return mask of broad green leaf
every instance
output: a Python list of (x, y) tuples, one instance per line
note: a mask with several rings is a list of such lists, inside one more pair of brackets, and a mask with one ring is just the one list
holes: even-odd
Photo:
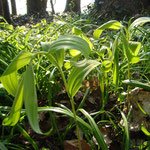
[(130, 41), (129, 42), (129, 46), (131, 50), (132, 55), (137, 56), (141, 47), (141, 43), (140, 42)]
[(72, 33), (76, 35), (81, 35), (82, 32), (81, 29), (77, 28), (78, 27), (73, 27), (72, 29)]
[(48, 53), (47, 52), (46, 56), (49, 60), (55, 67), (59, 68), (59, 65), (55, 57), (55, 56), (52, 55)]
[(43, 48), (46, 52), (47, 50), (51, 55), (54, 51), (55, 52), (61, 49), (73, 49), (81, 51), (81, 52), (86, 58), (88, 57), (91, 50), (88, 43), (83, 39), (77, 36), (73, 35), (67, 35), (63, 36), (59, 38), (51, 44), (51, 43), (48, 44), (47, 42), (45, 46), (43, 44)]
[[(129, 42), (126, 38), (124, 34), (122, 32), (122, 34), (123, 48), (127, 58), (130, 63), (135, 63), (139, 62), (140, 58), (140, 57), (132, 55), (132, 50), (130, 49)], [(136, 51), (136, 50), (135, 49), (135, 51)], [(137, 49), (137, 51), (138, 51), (138, 50)]]
[(94, 120), (88, 113), (89, 112), (87, 112), (83, 109), (79, 109), (79, 111), (81, 111), (85, 116), (88, 120), (91, 126), (93, 133), (94, 136), (98, 144), (102, 150), (108, 150), (107, 144), (105, 142), (103, 136), (100, 131), (97, 125)]
[(41, 134), (48, 135), (51, 131), (50, 129), (48, 132), (44, 133), (40, 130), (38, 119), (38, 107), (37, 96), (35, 84), (34, 79), (34, 75), (33, 71), (32, 64), (30, 63), (24, 75), (24, 84), (23, 99), (24, 97), (25, 110), (30, 124), (32, 128), (36, 133)]
[(7, 75), (0, 77), (1, 82), (6, 90), (7, 90), (7, 92), (13, 96), (15, 96), (18, 86), (18, 81), (19, 83), (17, 76), (17, 71), (15, 71)]
[(12, 61), (10, 65), (9, 65), (5, 71), (2, 76), (8, 75), (9, 74), (13, 72), (18, 70), (29, 63), (33, 55), (33, 54), (27, 51), (21, 51)]
[(12, 108), (11, 109), (10, 115), (6, 118), (3, 120), (3, 125), (4, 125), (8, 126), (6, 125), (14, 126), (18, 121), (20, 117), (20, 114), (23, 102), (23, 80), (21, 80), (20, 85), (18, 87), (15, 97)]
[(12, 61), (8, 67), (7, 67), (5, 71), (0, 78), (1, 82), (6, 90), (8, 91), (8, 93), (14, 96), (15, 96), (15, 94), (17, 90), (18, 86), (18, 82), (17, 71), (18, 70), (29, 63), (33, 55), (32, 53), (25, 51), (21, 51)]
[(94, 48), (93, 47), (93, 45), (87, 36), (83, 35), (81, 36), (89, 45), (90, 49)]
[(63, 66), (64, 61), (65, 53), (64, 49), (62, 49), (60, 50), (55, 52), (51, 54), (55, 59), (57, 63), (60, 68)]
[(41, 134), (42, 134), (42, 133), (39, 126), (38, 118), (38, 114), (37, 107), (38, 107), (37, 98), (36, 89), (34, 80), (34, 76), (33, 71), (32, 64), (28, 64), (30, 65), (28, 66), (26, 71), (24, 75), (24, 95), (23, 93), (25, 107), (27, 116), (30, 124), (33, 130), (38, 133)]
[(82, 82), (84, 79), (90, 72), (91, 71), (100, 64), (98, 61), (94, 60), (84, 60), (82, 61), (81, 61), (75, 64), (75, 66), (72, 71), (71, 71), (69, 76), (68, 79), (68, 84), (67, 89), (71, 97), (73, 97), (79, 89), (81, 86)]
[(76, 56), (80, 54), (81, 54), (81, 52), (77, 50), (74, 49), (70, 49), (69, 52), (71, 56)]
[(145, 23), (150, 22), (150, 17), (141, 17), (137, 19), (129, 26), (128, 30), (129, 32), (139, 25), (143, 25)]
[(93, 35), (95, 38), (99, 38), (102, 32), (106, 29), (120, 29), (122, 26), (123, 25), (119, 22), (115, 20), (110, 20), (112, 21), (109, 21), (105, 23), (98, 28), (94, 31)]
[(86, 35), (85, 37), (85, 35), (82, 31), (82, 30), (76, 27), (73, 27), (72, 29), (72, 33), (79, 36), (85, 40), (89, 45), (92, 50), (93, 46), (89, 39), (88, 39)]

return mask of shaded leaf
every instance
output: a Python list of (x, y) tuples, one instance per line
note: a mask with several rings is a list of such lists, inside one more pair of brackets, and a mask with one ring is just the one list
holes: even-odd
[(75, 66), (72, 71), (71, 71), (69, 76), (68, 79), (68, 84), (67, 89), (71, 97), (73, 97), (79, 89), (81, 86), (82, 82), (84, 79), (90, 72), (91, 71), (100, 64), (98, 61), (94, 60), (84, 60), (82, 61), (81, 61), (75, 64)]
[(36, 89), (34, 81), (34, 77), (32, 65), (30, 64), (27, 68), (27, 69), (24, 75), (24, 101), (26, 112), (29, 122), (31, 126), (34, 131), (40, 134), (42, 134), (42, 133), (39, 126), (38, 118), (38, 114), (37, 107), (38, 107), (37, 98)]
[(89, 112), (87, 112), (83, 109), (79, 109), (86, 117), (88, 120), (91, 126), (93, 133), (93, 134), (95, 138), (102, 150), (108, 150), (107, 146), (102, 135), (102, 134), (99, 129), (93, 118), (87, 113)]

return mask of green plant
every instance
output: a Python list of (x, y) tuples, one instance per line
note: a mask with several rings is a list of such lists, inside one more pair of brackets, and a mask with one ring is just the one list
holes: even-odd
[[(79, 50), (87, 59), (90, 52), (90, 48), (87, 42), (81, 38), (76, 36), (68, 35), (69, 36), (64, 36), (58, 39), (51, 44), (47, 43), (43, 43), (42, 46), (44, 51), (35, 52), (33, 53), (25, 51), (21, 51), (14, 59), (10, 65), (7, 68), (3, 74), (0, 79), (2, 83), (5, 88), (11, 95), (15, 97), (11, 111), (9, 116), (3, 120), (3, 125), (9, 125), (14, 126), (19, 120), (22, 107), (24, 99), (24, 102), (27, 116), (30, 124), (34, 131), (40, 134), (48, 135), (51, 131), (44, 133), (40, 130), (38, 118), (38, 109), (36, 89), (34, 75), (33, 66), (33, 62), (32, 64), (33, 59), (39, 55), (45, 55), (50, 62), (58, 69), (61, 75), (64, 82), (65, 87), (71, 103), (72, 108), (72, 112), (70, 110), (65, 113), (72, 113), (71, 115), (74, 119), (77, 129), (77, 133), (79, 145), (79, 149), (81, 149), (79, 133), (79, 126), (74, 104), (74, 96), (81, 86), (83, 79), (88, 75), (90, 71), (101, 64), (95, 60), (83, 60), (76, 63), (72, 62), (74, 65), (73, 69), (71, 70), (67, 80), (66, 79), (62, 67), (63, 66), (65, 50), (68, 49), (74, 49)], [(96, 131), (95, 135), (97, 140), (99, 136), (102, 142), (103, 141), (102, 149), (106, 149), (106, 144), (105, 144), (101, 135)], [(18, 77), (17, 71), (28, 64), (26, 71)], [(81, 124), (85, 126), (85, 122)], [(64, 113), (64, 110), (61, 111)], [(89, 124), (88, 127), (89, 129)]]

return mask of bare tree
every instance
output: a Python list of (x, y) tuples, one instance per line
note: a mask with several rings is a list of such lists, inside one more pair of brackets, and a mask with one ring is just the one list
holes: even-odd
[(81, 0), (67, 0), (66, 2), (66, 6), (64, 12), (69, 12), (74, 11), (72, 12), (80, 13), (81, 11)]

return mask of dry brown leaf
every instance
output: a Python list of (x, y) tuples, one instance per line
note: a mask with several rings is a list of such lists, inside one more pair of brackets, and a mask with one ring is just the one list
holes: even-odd
[[(72, 140), (66, 140), (64, 143), (64, 150), (79, 150), (78, 145), (78, 140), (74, 139)], [(88, 144), (85, 140), (80, 140), (81, 142), (82, 150), (91, 150), (90, 146)]]

